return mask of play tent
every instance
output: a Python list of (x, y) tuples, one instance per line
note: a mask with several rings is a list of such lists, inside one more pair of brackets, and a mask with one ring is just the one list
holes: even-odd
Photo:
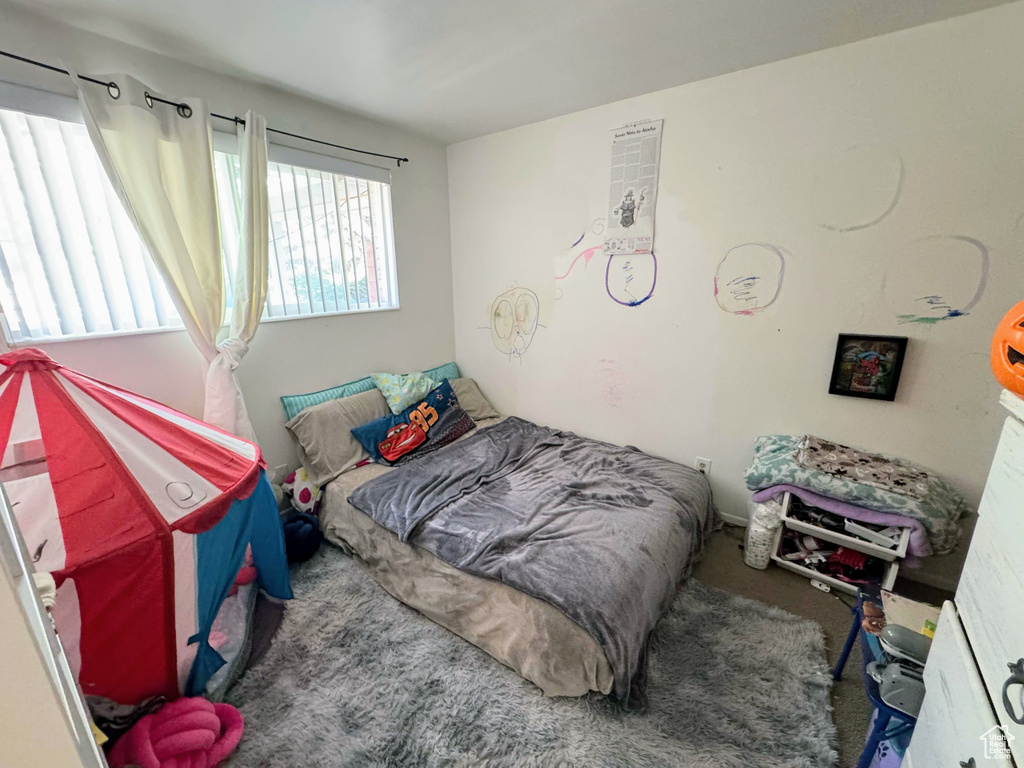
[[(276, 598), (291, 598), (283, 538), (275, 501), (258, 447), (160, 404), (67, 369), (33, 348), (0, 355), (0, 453), (0, 476), (37, 571), (51, 571), (58, 586), (53, 615), (60, 638), (84, 693), (131, 705), (157, 693), (172, 697), (199, 694), (225, 661), (210, 642), (214, 624), (250, 547), (260, 586)], [(220, 631), (213, 645), (224, 642)]]

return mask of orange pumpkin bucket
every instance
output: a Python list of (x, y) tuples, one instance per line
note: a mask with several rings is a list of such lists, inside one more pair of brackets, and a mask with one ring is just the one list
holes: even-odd
[(991, 366), (996, 379), (1004, 388), (1024, 397), (1024, 301), (1021, 301), (1009, 310), (999, 323), (993, 337), (991, 348)]

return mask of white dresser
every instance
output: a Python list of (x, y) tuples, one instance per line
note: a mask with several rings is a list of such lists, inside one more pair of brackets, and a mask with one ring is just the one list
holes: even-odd
[(945, 602), (925, 673), (926, 695), (915, 732), (904, 762), (904, 768), (1004, 768), (1015, 765), (1024, 768), (1024, 540), (1024, 401), (1004, 390), (1000, 402), (1011, 413), (1004, 425), (979, 509), (979, 518), (953, 603)]

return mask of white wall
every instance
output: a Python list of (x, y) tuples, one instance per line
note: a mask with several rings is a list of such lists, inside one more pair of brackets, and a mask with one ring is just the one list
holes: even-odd
[[(47, 61), (73, 63), (82, 73), (129, 72), (164, 93), (180, 97), (203, 97), (212, 111), (235, 116), (251, 108), (266, 116), (271, 127), (374, 151), (407, 156), (412, 161), (399, 169), (392, 167), (392, 192), (401, 310), (268, 323), (261, 327), (240, 369), (240, 378), (256, 433), (270, 466), (295, 461), (277, 397), (324, 388), (365, 376), (374, 370), (403, 371), (433, 367), (454, 358), (446, 160), (442, 144), (278, 90), (223, 76), (68, 26), (61, 25), (0, 3), (0, 49)], [(183, 331), (49, 344), (43, 347), (52, 357), (72, 368), (136, 391), (194, 415), (202, 416), (204, 361)], [(69, 78), (0, 58), (0, 80), (71, 94)], [(339, 77), (359, 77), (359, 72), (338, 72)]]
[[(15, 586), (0, 562), (0, 614), (5, 618), (0, 624), (0, 646), (4, 649), (0, 659), (0, 766), (23, 768), (80, 768), (82, 764), (69, 728), (70, 724), (59, 695), (52, 682), (31, 628), (26, 621)], [(7, 531), (0, 526), (0, 535), (7, 536)]]
[[(1024, 296), (1022, 253), (1024, 196), (1024, 3), (1015, 4), (608, 105), (448, 147), (457, 360), (501, 410), (591, 436), (627, 444), (689, 464), (699, 455), (713, 459), (711, 479), (720, 508), (732, 518), (746, 517), (743, 475), (757, 434), (810, 433), (902, 456), (937, 470), (977, 503), (1002, 419), (986, 356), (992, 332), (1003, 312)], [(610, 129), (645, 118), (665, 119), (655, 244), (659, 269), (656, 291), (649, 302), (631, 309), (610, 302), (603, 288), (605, 260), (599, 257), (564, 281), (556, 302), (554, 274), (584, 247), (601, 242), (591, 233), (575, 250), (569, 247), (606, 209)], [(987, 289), (969, 314), (930, 325), (899, 324), (883, 293), (883, 276), (917, 238), (936, 234), (970, 236), (986, 244), (991, 258)], [(876, 187), (843, 177), (816, 189), (814, 180), (836, 168), (844, 149), (862, 144), (887, 146), (903, 157), (903, 190), (894, 211), (875, 226), (841, 233), (820, 226), (822, 196), (843, 190), (850, 211), (870, 203)], [(874, 402), (826, 394), (838, 332), (902, 335), (912, 337), (896, 403)], [(721, 311), (712, 293), (716, 266), (730, 247), (747, 242), (773, 242), (787, 253), (786, 277), (776, 304), (751, 317)], [(542, 325), (522, 360), (510, 360), (494, 349), (488, 332), (490, 302), (514, 282), (540, 295)], [(954, 293), (972, 279), (968, 270), (927, 265), (924, 272)]]

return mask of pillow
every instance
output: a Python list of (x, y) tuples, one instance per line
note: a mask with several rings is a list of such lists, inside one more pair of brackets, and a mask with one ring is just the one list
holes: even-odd
[(440, 415), (429, 429), (429, 437), (416, 422), (404, 423), (392, 428), (378, 447), (382, 456), (383, 464), (396, 465), (420, 456), (431, 453), (454, 441), (474, 428), (476, 424), (460, 406), (456, 405), (450, 407)]
[[(302, 410), (322, 403), (375, 389), (375, 384), (369, 376), (362, 379), (316, 392), (297, 395), (284, 396), (280, 398), (285, 414), (286, 422), (292, 419)], [(432, 379), (439, 382), (447, 378), (453, 380), (459, 378), (460, 373), (454, 361), (423, 372)]]
[(289, 474), (282, 485), (283, 490), (292, 497), (292, 505), (297, 511), (315, 514), (320, 497), (320, 487), (311, 481), (305, 469), (301, 468)]
[(422, 372), (436, 381), (440, 382), (446, 379), (453, 380), (460, 377), (460, 372), (455, 362), (450, 362), (441, 366), (431, 369)]
[(491, 405), (482, 394), (476, 382), (471, 378), (459, 378), (451, 381), (452, 388), (461, 406), (471, 418), (477, 421), (490, 418), (496, 418), (501, 416)]
[(351, 435), (352, 428), (389, 414), (389, 409), (381, 392), (374, 388), (368, 391), (319, 404), (302, 411), (285, 425), (294, 440), (299, 457), (309, 476), (316, 485), (321, 486), (370, 457), (359, 442)]
[(367, 377), (362, 379), (338, 386), (316, 392), (298, 395), (284, 396), (280, 398), (285, 414), (286, 421), (290, 421), (304, 409), (323, 403), (376, 389), (372, 378)]
[(380, 463), (390, 463), (383, 459), (379, 447), (393, 429), (402, 425), (414, 426), (428, 435), (442, 414), (450, 408), (459, 404), (449, 382), (446, 381), (428, 394), (424, 400), (409, 407), (398, 415), (389, 414), (352, 429), (351, 433), (373, 459)]
[(375, 373), (370, 376), (377, 387), (383, 394), (392, 413), (397, 415), (401, 413), (412, 404), (421, 402), (426, 395), (438, 387), (441, 382), (435, 381), (424, 373), (400, 374)]
[(465, 410), (458, 405), (454, 405), (440, 415), (436, 423), (430, 430), (427, 441), (401, 460), (417, 457), (431, 453), (464, 435), (476, 426), (474, 421)]

